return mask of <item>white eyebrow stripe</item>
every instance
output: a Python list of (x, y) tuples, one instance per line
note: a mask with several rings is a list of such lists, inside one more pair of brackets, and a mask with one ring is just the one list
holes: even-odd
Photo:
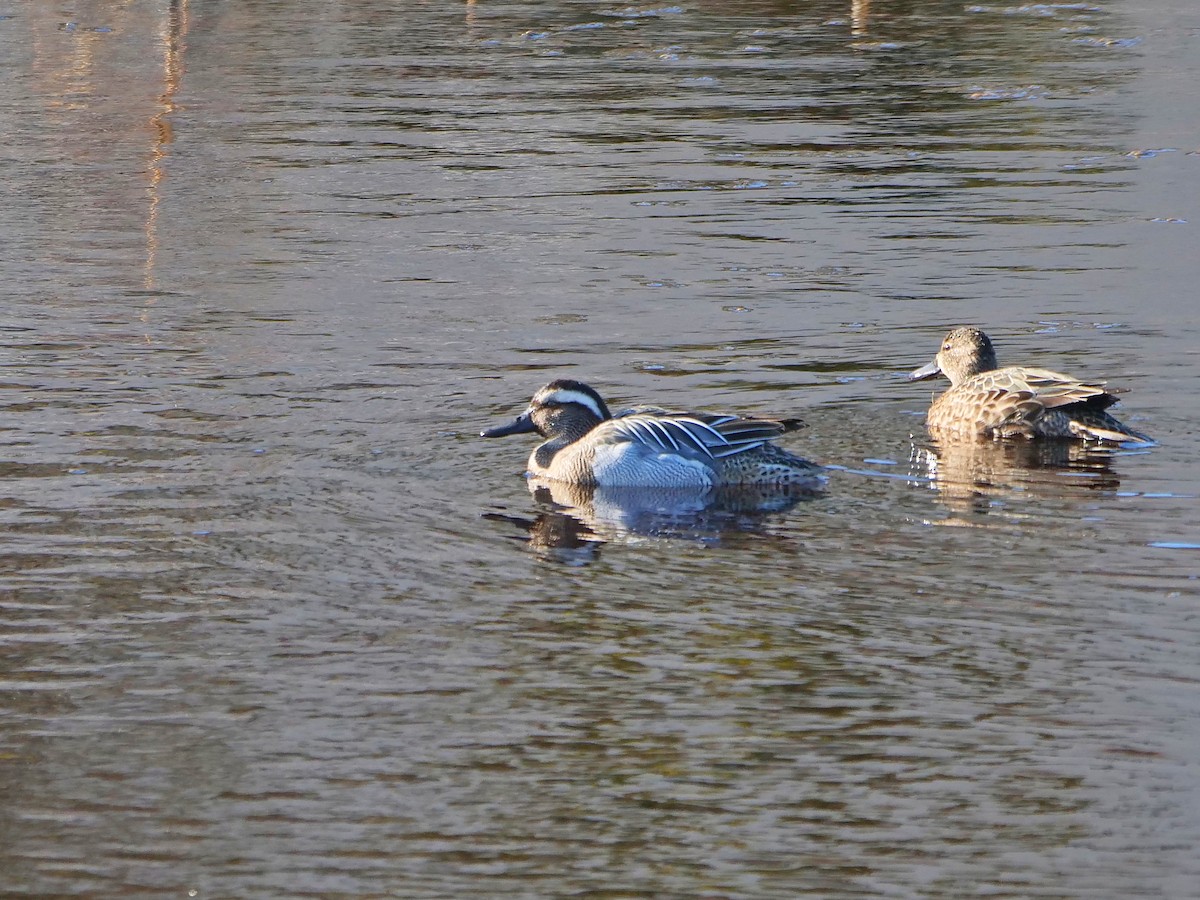
[(594, 398), (584, 393), (578, 391), (562, 389), (557, 389), (550, 393), (536, 398), (537, 402), (543, 404), (568, 404), (573, 403), (585, 406), (601, 419), (605, 418)]

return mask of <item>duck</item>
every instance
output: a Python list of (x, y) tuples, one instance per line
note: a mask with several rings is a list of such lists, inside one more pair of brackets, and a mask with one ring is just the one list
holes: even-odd
[(705, 489), (741, 485), (797, 485), (812, 489), (821, 487), (825, 479), (823, 467), (770, 443), (773, 438), (802, 426), (797, 419), (743, 418), (735, 415), (668, 411), (653, 406), (637, 406), (613, 416), (598, 391), (576, 379), (555, 379), (537, 391), (526, 409), (511, 422), (481, 431), (480, 437), (493, 438), (534, 432), (546, 440), (533, 450), (527, 462), (528, 476), (592, 487)]
[(977, 327), (965, 326), (948, 331), (933, 362), (910, 373), (910, 380), (924, 380), (943, 374), (950, 380), (950, 388), (934, 399), (926, 418), (927, 429), (935, 439), (965, 437), (1071, 439), (1093, 442), (1124, 443), (1154, 443), (1149, 437), (1121, 423), (1106, 410), (1118, 401), (1113, 391), (1106, 390), (1103, 382), (1086, 382), (1056, 371), (1026, 366), (998, 367), (995, 349), (989, 336)]

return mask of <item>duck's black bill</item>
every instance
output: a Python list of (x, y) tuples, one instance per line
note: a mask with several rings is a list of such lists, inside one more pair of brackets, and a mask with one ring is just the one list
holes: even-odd
[(511, 435), (535, 432), (536, 427), (527, 413), (520, 416), (510, 423), (487, 429), (481, 432), (480, 436), (486, 438), (502, 437)]
[(915, 381), (926, 380), (935, 377), (941, 373), (940, 368), (936, 360), (912, 372), (908, 376), (908, 380)]

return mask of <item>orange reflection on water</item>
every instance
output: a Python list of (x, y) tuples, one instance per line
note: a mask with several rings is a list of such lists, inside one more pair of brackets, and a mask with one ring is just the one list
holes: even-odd
[(870, 12), (871, 0), (852, 0), (851, 5), (851, 31), (854, 36), (860, 36), (866, 33), (868, 28)]
[(158, 99), (159, 108), (151, 119), (153, 137), (148, 168), (149, 186), (149, 206), (145, 222), (146, 254), (144, 274), (144, 287), (149, 290), (155, 286), (154, 272), (158, 246), (157, 230), (162, 183), (165, 177), (163, 161), (167, 154), (167, 148), (173, 139), (172, 123), (169, 117), (176, 109), (174, 98), (181, 84), (184, 73), (185, 38), (188, 26), (188, 0), (174, 0), (161, 35), (164, 51), (164, 89)]
[[(46, 214), (60, 221), (63, 233), (76, 234), (81, 217), (100, 209), (106, 223), (138, 223), (143, 236), (143, 287), (154, 288), (160, 205), (166, 172), (164, 161), (174, 137), (170, 118), (184, 73), (185, 37), (189, 26), (188, 0), (172, 0), (148, 17), (145, 5), (126, 0), (118, 3), (80, 3), (69, 11), (47, 4), (30, 5), (22, 19), (28, 30), (32, 83), (44, 115), (36, 133), (51, 157), (60, 156), (74, 169), (58, 195), (61, 202), (46, 207)], [(145, 180), (146, 194), (117, 187), (123, 176), (141, 171)], [(50, 255), (72, 252), (60, 246), (46, 248)]]

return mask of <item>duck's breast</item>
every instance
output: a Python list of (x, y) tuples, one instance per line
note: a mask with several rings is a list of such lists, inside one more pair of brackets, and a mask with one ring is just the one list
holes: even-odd
[(959, 385), (950, 388), (934, 400), (927, 414), (926, 423), (929, 430), (935, 437), (985, 434), (1003, 419), (1003, 413), (995, 407), (999, 397), (984, 391), (973, 390), (968, 386)]

